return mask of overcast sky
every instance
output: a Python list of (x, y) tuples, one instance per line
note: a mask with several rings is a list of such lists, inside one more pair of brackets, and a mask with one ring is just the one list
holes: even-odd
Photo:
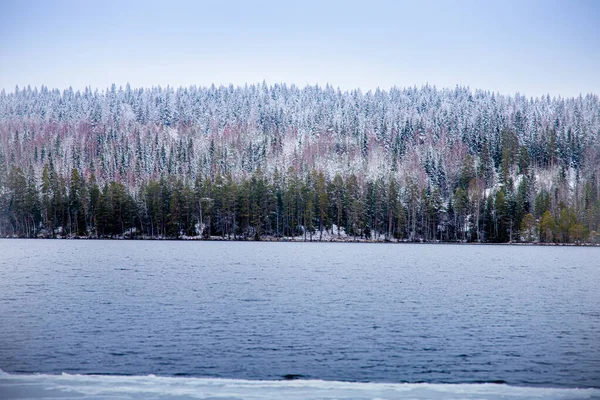
[(305, 0), (299, 1), (219, 1), (52, 1), (0, 0), (0, 87), (13, 92), (15, 85), (81, 89), (87, 86), (103, 89), (111, 84), (139, 86), (167, 85), (176, 86), (266, 82), (285, 82), (299, 85), (328, 83), (343, 89), (365, 89), (429, 85), (452, 88), (457, 84), (509, 94), (568, 96), (590, 93), (600, 94), (600, 1), (474, 1), (346, 1), (334, 2)]

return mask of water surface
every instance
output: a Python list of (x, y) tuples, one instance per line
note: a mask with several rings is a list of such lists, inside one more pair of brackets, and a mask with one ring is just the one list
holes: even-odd
[(341, 381), (403, 383), (462, 383), (502, 382), (515, 386), (600, 388), (600, 248), (564, 247), (312, 243), (126, 241), (0, 240), (0, 369), (8, 373), (143, 375), (272, 380), (295, 378)]

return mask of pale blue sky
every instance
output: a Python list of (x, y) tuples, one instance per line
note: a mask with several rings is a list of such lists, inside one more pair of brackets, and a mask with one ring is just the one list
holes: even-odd
[(413, 1), (260, 1), (86, 1), (0, 0), (0, 87), (13, 92), (15, 85), (82, 89), (86, 86), (103, 89), (111, 84), (139, 86), (165, 86), (256, 83), (261, 81), (294, 83), (298, 85), (327, 83), (347, 89), (359, 87), (364, 90), (429, 84), (441, 87), (453, 87), (457, 84), (511, 94), (518, 92), (530, 96), (546, 94), (568, 96), (600, 92), (600, 1)]

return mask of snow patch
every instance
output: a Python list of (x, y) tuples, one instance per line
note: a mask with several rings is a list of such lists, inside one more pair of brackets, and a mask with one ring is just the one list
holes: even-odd
[(313, 380), (275, 381), (254, 381), (233, 379), (141, 376), (66, 375), (13, 375), (0, 372), (0, 392), (6, 400), (26, 397), (30, 399), (64, 399), (69, 398), (92, 399), (116, 398), (123, 399), (168, 398), (187, 399), (213, 399), (217, 398), (238, 399), (395, 399), (403, 398), (420, 399), (528, 399), (534, 398), (547, 399), (600, 399), (600, 389), (566, 389), (534, 387), (517, 387), (504, 384), (408, 384), (344, 382)]

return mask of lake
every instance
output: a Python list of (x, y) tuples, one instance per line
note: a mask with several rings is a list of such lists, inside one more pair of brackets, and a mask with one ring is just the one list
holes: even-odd
[[(57, 398), (78, 393), (86, 398), (106, 398), (109, 392), (120, 398), (146, 398), (150, 386), (158, 391), (152, 395), (197, 398), (218, 397), (221, 389), (232, 398), (283, 396), (291, 398), (374, 398), (395, 398), (410, 389), (415, 398), (437, 398), (437, 391), (463, 394), (456, 398), (496, 398), (495, 391), (506, 397), (600, 398), (600, 248), (471, 245), (154, 241), (0, 240), (0, 370), (0, 398)], [(111, 392), (113, 379), (122, 392)]]

